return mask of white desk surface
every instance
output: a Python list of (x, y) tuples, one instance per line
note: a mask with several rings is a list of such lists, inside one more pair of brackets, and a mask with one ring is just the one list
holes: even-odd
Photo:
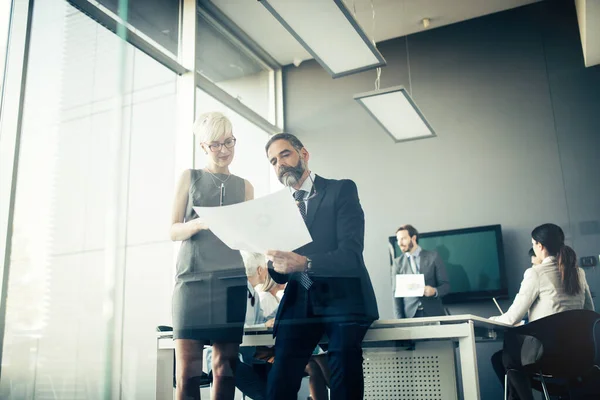
[(470, 321), (473, 321), (476, 327), (484, 327), (492, 329), (497, 328), (508, 328), (513, 326), (504, 323), (491, 320), (487, 318), (469, 314), (463, 314), (461, 315), (456, 315), (405, 319), (383, 320), (378, 320), (373, 323), (372, 328), (400, 327), (405, 326), (416, 326), (421, 325), (436, 324), (438, 323), (442, 325), (462, 323)]
[[(500, 322), (493, 321), (487, 318), (469, 314), (458, 315), (430, 317), (404, 319), (382, 320), (377, 320), (370, 326), (370, 330), (377, 329), (394, 328), (398, 328), (414, 326), (439, 325), (445, 325), (458, 324), (468, 322), (472, 322), (476, 328), (499, 329), (503, 330), (513, 326)], [(245, 334), (269, 334), (273, 331), (267, 328), (263, 325), (254, 325), (244, 327)], [(157, 338), (168, 338), (172, 337), (172, 331), (157, 332)]]
[[(362, 342), (403, 341), (436, 340), (451, 340), (457, 342), (461, 366), (461, 377), (463, 388), (463, 395), (465, 400), (480, 400), (479, 385), (475, 340), (475, 329), (484, 331), (482, 338), (494, 340), (498, 340), (497, 332), (507, 330), (512, 326), (473, 315), (468, 314), (448, 316), (391, 320), (380, 320), (374, 321)], [(157, 332), (157, 399), (172, 399), (173, 349), (172, 331)], [(246, 326), (242, 346), (273, 345), (274, 341), (271, 330), (263, 326)], [(456, 368), (453, 364), (450, 368)]]

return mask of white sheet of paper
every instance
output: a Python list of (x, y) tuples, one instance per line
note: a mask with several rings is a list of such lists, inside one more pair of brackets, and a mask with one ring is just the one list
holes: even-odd
[(396, 274), (396, 286), (395, 297), (422, 297), (424, 294), (424, 286), (425, 288), (424, 275), (422, 274)]
[(275, 193), (249, 201), (222, 207), (192, 207), (198, 215), (208, 226), (211, 231), (228, 246), (233, 249), (260, 253), (264, 253), (269, 250), (292, 251), (312, 241), (312, 239), (293, 197), (287, 189), (283, 189)]

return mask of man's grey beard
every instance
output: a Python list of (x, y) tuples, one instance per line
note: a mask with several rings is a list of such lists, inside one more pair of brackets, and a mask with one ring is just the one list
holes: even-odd
[(284, 166), (280, 168), (278, 179), (284, 186), (292, 187), (298, 184), (302, 176), (306, 170), (305, 165), (303, 160), (301, 158), (295, 167), (290, 167)]

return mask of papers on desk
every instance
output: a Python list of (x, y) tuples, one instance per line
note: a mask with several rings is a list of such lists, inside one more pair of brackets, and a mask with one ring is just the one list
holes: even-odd
[(269, 250), (292, 251), (312, 241), (310, 234), (292, 196), (286, 188), (275, 193), (250, 201), (222, 207), (192, 207), (198, 215), (207, 224), (212, 232), (228, 246), (233, 249), (260, 253), (264, 253)]
[(267, 328), (265, 323), (261, 323), (263, 324), (245, 324), (244, 327), (244, 331), (247, 332), (258, 332), (267, 330), (269, 328)]
[(425, 283), (423, 274), (396, 274), (396, 290), (394, 296), (398, 298), (403, 297), (422, 297), (424, 294)]
[(265, 328), (266, 326), (266, 324), (265, 323), (262, 323), (258, 324), (244, 324), (244, 328), (252, 328), (250, 329), (257, 328)]

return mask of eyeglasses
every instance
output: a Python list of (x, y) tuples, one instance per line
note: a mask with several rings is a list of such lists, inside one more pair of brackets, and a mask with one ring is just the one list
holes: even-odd
[(221, 151), (222, 147), (223, 146), (224, 146), (228, 149), (230, 149), (234, 147), (236, 143), (236, 138), (230, 138), (220, 143), (215, 143), (207, 144), (211, 152), (217, 152)]

